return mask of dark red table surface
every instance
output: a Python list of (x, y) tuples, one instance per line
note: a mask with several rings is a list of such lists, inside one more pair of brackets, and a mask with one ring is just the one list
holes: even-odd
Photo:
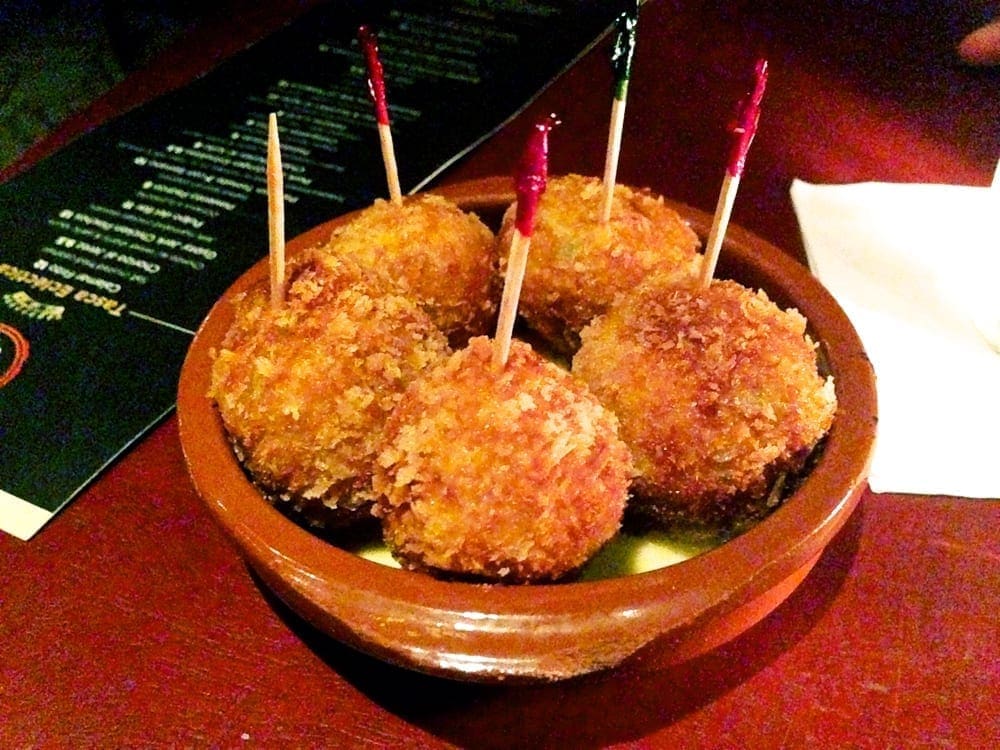
[[(617, 670), (550, 685), (511, 687), (460, 684), (407, 672), (365, 657), (312, 630), (263, 590), (219, 531), (188, 480), (173, 417), (99, 479), (29, 543), (0, 535), (0, 747), (765, 747), (1000, 747), (1000, 614), (1000, 502), (869, 493), (797, 591), (772, 614), (737, 639), (693, 661), (669, 668), (642, 654)], [(813, 182), (910, 181), (987, 185), (1000, 152), (1000, 70), (969, 69), (956, 63), (951, 48), (974, 20), (967, 8), (951, 3), (820, 3), (732, 3), (725, 12), (708, 3), (649, 2), (643, 12), (619, 177), (709, 211), (713, 209), (727, 147), (725, 127), (755, 54), (766, 52), (772, 66), (768, 97), (733, 219), (800, 257), (803, 249), (787, 191), (794, 176)], [(565, 124), (552, 138), (553, 172), (601, 173), (607, 125), (609, 68), (602, 48), (586, 56), (501, 133), (444, 176), (445, 182), (510, 171), (531, 122), (542, 113), (558, 112)], [(2, 177), (10, 177), (112, 115), (186, 81), (307, 4), (282, 2), (210, 20), (37, 146)]]

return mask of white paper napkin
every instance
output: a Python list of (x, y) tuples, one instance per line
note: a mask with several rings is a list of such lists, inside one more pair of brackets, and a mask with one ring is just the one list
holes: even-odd
[(877, 492), (953, 495), (974, 498), (1000, 498), (1000, 190), (948, 185), (867, 183), (844, 185), (814, 185), (795, 180), (790, 191), (812, 271), (840, 303), (858, 331), (876, 371), (880, 421), (869, 486)]

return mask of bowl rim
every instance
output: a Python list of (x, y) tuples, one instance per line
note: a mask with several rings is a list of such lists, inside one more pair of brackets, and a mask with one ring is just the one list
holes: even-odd
[[(745, 532), (718, 547), (672, 566), (612, 579), (518, 586), (442, 581), (420, 573), (384, 566), (335, 547), (293, 522), (263, 500), (233, 457), (220, 420), (207, 394), (213, 349), (232, 322), (231, 297), (267, 276), (266, 256), (239, 277), (213, 306), (196, 333), (180, 372), (177, 407), (181, 445), (192, 482), (215, 518), (260, 577), (296, 612), (330, 635), (382, 659), (422, 671), (463, 679), (557, 679), (614, 665), (664, 635), (698, 637), (698, 629), (774, 595), (785, 581), (802, 578), (857, 505), (865, 486), (874, 443), (877, 405), (873, 370), (855, 330), (840, 306), (806, 267), (780, 249), (736, 225), (729, 226), (717, 274), (732, 269), (769, 280), (765, 290), (776, 301), (794, 300), (830, 365), (839, 405), (822, 453), (809, 475), (781, 507)], [(513, 183), (508, 178), (492, 177), (445, 185), (431, 191), (471, 211), (495, 210), (514, 201)], [(350, 219), (353, 212), (310, 229), (287, 243), (290, 255), (326, 241), (333, 227)], [(666, 198), (703, 240), (711, 223), (710, 214)], [(790, 588), (763, 615), (790, 593)]]

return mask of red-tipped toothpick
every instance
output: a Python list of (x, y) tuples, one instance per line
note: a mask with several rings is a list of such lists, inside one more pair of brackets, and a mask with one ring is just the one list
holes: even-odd
[(738, 186), (745, 167), (746, 156), (757, 129), (761, 104), (766, 86), (768, 66), (766, 60), (762, 59), (756, 63), (754, 88), (740, 103), (737, 119), (733, 128), (734, 140), (726, 173), (724, 177), (706, 247), (700, 277), (700, 285), (703, 289), (708, 287), (714, 274), (719, 255), (732, 210)]
[(285, 298), (285, 244), (283, 176), (276, 113), (270, 113), (268, 123), (268, 134), (266, 167), (268, 206), (270, 301), (272, 309), (277, 310), (283, 305)]
[(611, 215), (620, 152), (628, 89), (635, 44), (640, 0), (636, 0), (634, 8), (620, 14), (616, 21), (616, 36), (611, 57), (614, 79), (613, 95), (603, 181), (603, 194), (599, 219), (601, 223), (607, 223)]
[(539, 200), (546, 188), (548, 164), (548, 134), (557, 121), (554, 115), (536, 124), (530, 135), (523, 154), (515, 181), (517, 199), (514, 231), (510, 248), (496, 333), (493, 344), (493, 363), (501, 368), (505, 366), (509, 355), (513, 330)]
[(366, 25), (359, 27), (358, 37), (367, 63), (369, 92), (374, 105), (382, 155), (385, 168), (390, 199), (394, 204), (402, 203), (402, 197), (386, 99), (386, 93), (383, 68), (380, 60), (376, 36)]

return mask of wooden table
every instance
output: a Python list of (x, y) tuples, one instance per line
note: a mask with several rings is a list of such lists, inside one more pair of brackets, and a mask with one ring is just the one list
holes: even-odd
[[(671, 668), (640, 657), (616, 670), (558, 684), (514, 688), (459, 684), (398, 670), (352, 651), (310, 629), (264, 591), (214, 525), (187, 478), (174, 419), (169, 419), (106, 473), (29, 543), (0, 536), (0, 746), (7, 747), (750, 747), (996, 747), (1000, 742), (1000, 615), (1000, 502), (870, 493), (799, 589), (771, 615), (735, 640), (691, 662)], [(801, 243), (788, 192), (793, 176), (816, 182), (875, 180), (988, 184), (1000, 150), (1000, 70), (974, 70), (955, 64), (951, 47), (976, 19), (935, 3), (935, 13), (890, 1), (873, 17), (851, 3), (813, 3), (806, 19), (795, 2), (737, 3), (724, 12), (709, 4), (656, 1), (644, 9), (619, 177), (712, 211), (727, 147), (724, 130), (755, 54), (765, 50), (772, 67), (767, 103), (733, 219), (801, 257)], [(509, 171), (531, 122), (544, 112), (558, 112), (565, 124), (553, 140), (553, 172), (601, 173), (607, 114), (607, 61), (601, 49), (585, 57), (515, 121), (445, 176), (446, 182)], [(211, 66), (304, 4), (285, 2), (242, 13), (240, 26), (210, 21), (36, 147), (4, 177), (25, 169), (87, 129)]]

